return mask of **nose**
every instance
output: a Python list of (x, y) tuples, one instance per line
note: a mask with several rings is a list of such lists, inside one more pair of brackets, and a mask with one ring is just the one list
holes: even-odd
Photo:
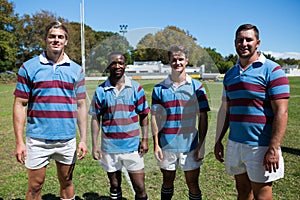
[(241, 42), (242, 45), (246, 45), (247, 44), (247, 40), (245, 39), (244, 38)]
[(60, 40), (59, 39), (59, 36), (55, 36), (54, 39), (56, 41)]

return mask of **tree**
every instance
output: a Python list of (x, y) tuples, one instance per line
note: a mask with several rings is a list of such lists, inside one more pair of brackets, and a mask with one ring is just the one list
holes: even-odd
[(235, 54), (230, 54), (230, 55), (225, 57), (225, 61), (230, 61), (235, 64), (236, 62), (237, 64), (238, 59), (238, 55), (237, 54), (233, 55)]
[[(91, 69), (98, 70), (101, 72), (104, 72), (108, 64), (108, 55), (112, 53), (113, 52), (120, 52), (125, 53), (127, 58), (130, 57), (130, 53), (133, 49), (134, 48), (130, 46), (128, 41), (122, 36), (118, 34), (114, 34), (113, 36), (109, 37), (108, 37), (104, 40), (101, 41), (95, 48), (91, 49), (89, 54), (86, 59), (86, 63), (87, 69)], [(127, 63), (131, 60), (129, 59), (131, 58), (127, 59)]]
[(14, 33), (16, 26), (17, 21), (17, 17), (14, 13), (14, 8), (13, 3), (11, 3), (5, 0), (0, 0), (0, 36), (1, 40), (0, 41), (0, 72), (2, 72), (8, 70), (13, 70), (14, 64), (16, 60), (17, 52), (17, 46), (15, 43), (16, 38), (14, 34)]
[(137, 61), (162, 61), (162, 63), (167, 64), (168, 62), (168, 57), (167, 52), (170, 47), (175, 44), (181, 44), (187, 47), (189, 51), (189, 65), (195, 66), (199, 66), (199, 61), (202, 55), (201, 47), (195, 43), (196, 39), (189, 34), (182, 30), (174, 26), (169, 26), (164, 29), (160, 31), (155, 34), (148, 34), (143, 38), (140, 41), (137, 45), (137, 48), (134, 53), (134, 59)]
[[(81, 24), (76, 22), (72, 22), (68, 24), (69, 35), (69, 39), (68, 44), (66, 48), (66, 52), (72, 60), (73, 60), (79, 64), (83, 63), (82, 62), (81, 49)], [(85, 25), (84, 29), (85, 49), (85, 55), (88, 57), (92, 49), (96, 47), (104, 40), (108, 37), (115, 35), (111, 32), (97, 32), (93, 30), (92, 30), (91, 26)]]
[(210, 48), (210, 47), (208, 48), (204, 48), (204, 51), (203, 56), (201, 59), (201, 64), (205, 65), (205, 72), (208, 73), (216, 73), (220, 72), (220, 67), (221, 69), (224, 62), (224, 60), (221, 54), (217, 52), (215, 48)]

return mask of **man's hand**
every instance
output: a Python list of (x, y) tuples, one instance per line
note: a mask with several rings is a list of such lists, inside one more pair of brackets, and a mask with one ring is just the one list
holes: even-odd
[(163, 160), (163, 153), (160, 147), (157, 145), (154, 149), (154, 153), (155, 157), (157, 160), (157, 161), (162, 162)]
[(18, 162), (22, 164), (25, 164), (25, 160), (27, 155), (26, 152), (26, 147), (24, 143), (20, 143), (22, 144), (17, 144), (16, 147), (15, 152), (15, 156)]
[(102, 153), (99, 146), (95, 146), (95, 148), (93, 145), (92, 151), (92, 155), (94, 160), (100, 160), (102, 157)]
[(87, 151), (86, 143), (84, 142), (79, 142), (77, 152), (78, 159), (77, 157), (78, 161), (79, 160), (83, 159), (86, 155)]
[(266, 153), (264, 157), (264, 161), (263, 164), (265, 168), (265, 170), (270, 172), (271, 173), (272, 171), (276, 172), (276, 171), (279, 167), (279, 156), (278, 149), (274, 148), (269, 148)]
[(217, 141), (215, 145), (214, 150), (215, 157), (218, 161), (223, 162), (224, 162), (224, 148), (223, 144), (219, 141)]
[(204, 157), (205, 149), (204, 144), (202, 148), (199, 144), (196, 149), (194, 151), (194, 159), (197, 163), (198, 162), (202, 161)]
[(141, 156), (145, 155), (148, 151), (149, 147), (148, 146), (148, 142), (146, 140), (142, 140), (139, 146), (139, 153)]

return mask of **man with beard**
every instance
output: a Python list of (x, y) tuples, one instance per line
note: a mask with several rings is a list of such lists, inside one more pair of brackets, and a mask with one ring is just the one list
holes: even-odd
[(237, 29), (235, 37), (235, 46), (239, 59), (236, 65), (231, 68), (225, 75), (223, 83), (224, 87), (223, 101), (218, 114), (217, 133), (215, 148), (215, 155), (216, 159), (222, 162), (224, 161), (224, 148), (221, 142), (229, 127), (230, 128), (225, 160), (226, 162), (226, 171), (234, 176), (238, 193), (238, 199), (244, 200), (261, 199), (269, 200), (273, 199), (272, 194), (272, 182), (284, 177), (284, 164), (280, 146), (286, 130), (288, 115), (288, 98), (290, 97), (289, 84), (286, 75), (278, 64), (266, 58), (262, 53), (257, 50), (260, 44), (259, 32), (256, 26), (249, 24), (244, 24)]
[[(41, 55), (33, 58), (24, 63), (20, 68), (18, 74), (18, 82), (14, 93), (15, 97), (13, 112), (13, 120), (16, 142), (16, 146), (15, 155), (18, 162), (26, 165), (28, 176), (28, 189), (26, 195), (26, 199), (41, 199), (41, 192), (46, 174), (46, 168), (52, 158), (56, 161), (57, 173), (60, 186), (60, 195), (61, 199), (75, 199), (72, 177), (76, 159), (76, 124), (78, 124), (80, 135), (77, 154), (79, 160), (85, 157), (87, 151), (86, 142), (87, 112), (85, 98), (86, 98), (84, 72), (81, 66), (72, 61), (64, 52), (65, 47), (68, 41), (68, 31), (66, 27), (59, 22), (53, 22), (46, 27), (44, 40), (46, 44), (46, 49)], [(26, 117), (27, 112), (26, 143), (26, 147), (23, 140), (23, 129), (25, 125)]]
[[(108, 64), (109, 75), (108, 79), (96, 88), (90, 108), (89, 114), (92, 115), (91, 123), (92, 143), (92, 154), (94, 159), (99, 161), (103, 168), (107, 173), (110, 183), (110, 199), (122, 200), (121, 179), (121, 170), (123, 166), (128, 171), (135, 193), (135, 200), (144, 200), (148, 199), (145, 188), (145, 179), (143, 155), (148, 152), (148, 114), (150, 110), (145, 95), (144, 91), (140, 84), (128, 78), (125, 74), (126, 62), (124, 53), (114, 52), (109, 57), (109, 66)], [(100, 129), (100, 120), (102, 125), (101, 138), (101, 144), (99, 148), (98, 138)], [(142, 135), (142, 139), (140, 142), (140, 133), (139, 126), (141, 126)]]

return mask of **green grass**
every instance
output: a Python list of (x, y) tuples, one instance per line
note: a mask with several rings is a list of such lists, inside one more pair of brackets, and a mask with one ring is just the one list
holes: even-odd
[[(0, 86), (0, 106), (1, 110), (0, 115), (0, 166), (1, 170), (0, 177), (0, 199), (9, 200), (13, 199), (17, 200), (24, 199), (27, 188), (27, 176), (25, 167), (19, 164), (14, 157), (14, 151), (15, 145), (12, 121), (12, 112), (14, 84), (1, 85)], [(291, 97), (289, 103), (289, 120), (286, 134), (282, 145), (285, 162), (285, 178), (275, 182), (273, 187), (274, 199), (291, 200), (300, 199), (299, 184), (300, 186), (300, 134), (299, 125), (300, 117), (299, 113), (300, 105), (300, 77), (289, 78), (291, 89)], [(201, 168), (200, 183), (203, 195), (203, 199), (214, 200), (236, 200), (236, 195), (235, 184), (232, 176), (227, 175), (224, 171), (224, 164), (220, 163), (216, 161), (213, 154), (214, 136), (217, 110), (220, 104), (220, 100), (222, 89), (222, 83), (206, 83), (205, 85), (209, 96), (211, 109), (207, 142), (206, 143), (206, 156), (203, 164)], [(73, 177), (77, 199), (87, 199), (91, 200), (96, 199), (108, 199), (109, 193), (109, 183), (106, 174), (89, 153), (85, 159), (77, 162)], [(150, 149), (149, 153), (145, 156), (146, 187), (149, 198), (155, 200), (160, 199), (160, 190), (162, 177), (153, 155), (152, 137), (149, 140)], [(42, 191), (43, 199), (59, 199), (59, 186), (56, 174), (56, 168), (53, 160), (47, 168), (46, 180)], [(188, 194), (183, 172), (179, 169), (175, 182), (175, 191), (173, 200), (183, 200), (188, 199)], [(143, 85), (147, 98), (150, 104), (153, 85), (159, 82), (158, 80), (140, 80), (139, 82)], [(122, 185), (123, 191), (123, 197), (129, 200), (135, 199), (130, 186), (124, 176)], [(98, 83), (95, 81), (87, 81), (87, 92), (90, 100)], [(88, 128), (88, 142), (89, 152), (91, 149), (90, 127)]]

